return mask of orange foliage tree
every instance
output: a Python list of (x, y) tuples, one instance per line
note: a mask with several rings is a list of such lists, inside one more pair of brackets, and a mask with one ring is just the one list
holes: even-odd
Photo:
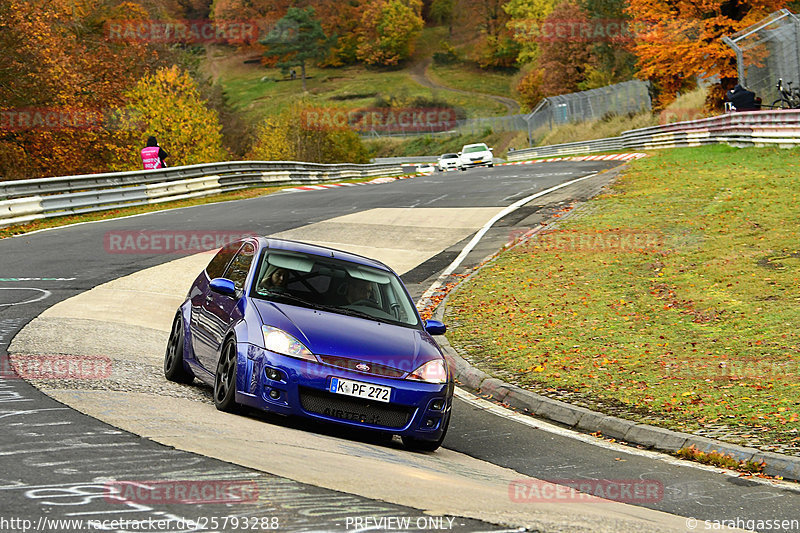
[(720, 40), (723, 36), (732, 34), (758, 21), (772, 12), (786, 6), (787, 0), (705, 0), (694, 2), (678, 0), (630, 0), (626, 12), (631, 16), (635, 39), (632, 49), (638, 58), (639, 77), (653, 81), (660, 91), (659, 104), (664, 106), (674, 99), (678, 91), (692, 87), (698, 77), (707, 78), (714, 76), (720, 77), (720, 85), (730, 85), (736, 77), (736, 62), (734, 52)]
[(122, 3), (115, 7), (101, 0), (6, 0), (0, 4), (0, 120), (0, 176), (6, 179), (31, 178), (54, 175), (108, 171), (130, 146), (129, 135), (111, 120), (115, 109), (123, 104), (123, 93), (153, 64), (159, 62), (159, 52), (144, 43), (122, 42), (107, 38), (102, 22), (116, 18), (128, 20), (146, 16), (146, 12), (133, 3)]

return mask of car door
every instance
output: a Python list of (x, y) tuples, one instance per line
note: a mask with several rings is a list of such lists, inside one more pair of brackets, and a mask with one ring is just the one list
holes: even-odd
[(222, 277), (233, 258), (242, 246), (242, 241), (235, 241), (224, 246), (217, 253), (206, 268), (203, 275), (199, 276), (189, 295), (191, 307), (190, 322), (190, 330), (194, 355), (198, 362), (209, 360), (213, 351), (213, 343), (207, 317), (204, 312), (204, 305), (207, 299), (212, 297), (209, 285), (211, 279)]
[(208, 341), (208, 350), (204, 352), (200, 361), (203, 366), (211, 372), (215, 371), (221, 345), (232, 324), (241, 318), (241, 311), (237, 304), (244, 295), (245, 283), (256, 252), (256, 245), (249, 241), (244, 243), (238, 252), (228, 265), (222, 277), (232, 281), (237, 291), (235, 296), (224, 295), (208, 290), (206, 297), (202, 303), (202, 314)]

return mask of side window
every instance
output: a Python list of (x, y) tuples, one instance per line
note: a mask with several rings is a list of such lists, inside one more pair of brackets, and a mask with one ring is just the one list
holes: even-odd
[(255, 254), (255, 246), (248, 242), (242, 248), (233, 260), (225, 272), (225, 277), (234, 282), (235, 287), (239, 290), (243, 290), (247, 275)]
[(206, 268), (206, 272), (209, 278), (212, 279), (222, 277), (226, 267), (234, 255), (241, 245), (241, 241), (237, 241), (225, 245), (215, 256)]

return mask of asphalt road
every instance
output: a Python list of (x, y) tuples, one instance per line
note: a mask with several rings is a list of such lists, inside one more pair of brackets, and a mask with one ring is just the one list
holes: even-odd
[[(510, 204), (537, 191), (586, 174), (611, 167), (615, 162), (567, 162), (480, 169), (343, 189), (279, 194), (236, 202), (194, 207), (42, 232), (0, 241), (0, 356), (17, 331), (49, 306), (107, 281), (174, 259), (175, 255), (156, 253), (119, 254), (106, 251), (109, 232), (176, 230), (192, 230), (270, 234), (378, 207), (494, 207)], [(342, 519), (347, 516), (421, 516), (413, 510), (313, 487), (167, 448), (122, 432), (62, 406), (26, 383), (5, 373), (0, 381), (0, 454), (4, 465), (0, 489), (0, 530), (7, 530), (2, 520), (16, 517), (97, 518), (186, 516), (186, 506), (165, 504), (133, 509), (109, 497), (109, 480), (130, 478), (134, 473), (141, 479), (225, 479), (253, 481), (270, 499), (236, 506), (236, 514), (276, 518), (282, 530), (345, 529)], [(787, 485), (766, 484), (578, 440), (532, 427), (464, 401), (458, 401), (445, 447), (542, 479), (656, 480), (663, 485), (663, 496), (640, 505), (703, 520), (751, 520), (800, 519), (800, 494)], [(464, 264), (469, 267), (506, 240), (515, 227), (527, 227), (559, 207), (565, 196), (524, 208), (500, 222)], [(460, 243), (403, 276), (414, 296), (419, 295), (456, 254)], [(190, 509), (193, 517), (233, 515), (229, 506), (211, 504)], [(498, 529), (489, 525), (459, 519), (462, 530)], [(573, 196), (587, 196), (593, 192), (585, 188), (568, 192)]]

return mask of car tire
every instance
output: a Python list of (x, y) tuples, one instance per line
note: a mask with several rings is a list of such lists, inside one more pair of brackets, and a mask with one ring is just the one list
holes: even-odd
[(164, 374), (167, 380), (178, 383), (189, 384), (193, 381), (194, 375), (185, 368), (183, 359), (184, 345), (184, 334), (183, 321), (180, 312), (175, 317), (169, 339), (167, 345), (164, 361)]
[(493, 168), (494, 164), (493, 163), (491, 164), (488, 165), (489, 168)]
[(464, 167), (460, 167), (461, 172), (462, 171), (466, 171), (466, 168)]
[(231, 413), (235, 413), (239, 411), (239, 406), (235, 400), (237, 364), (237, 352), (235, 339), (231, 337), (225, 343), (222, 350), (215, 374), (214, 387), (214, 400), (215, 406), (218, 410)]
[(448, 415), (444, 428), (440, 437), (435, 440), (426, 440), (408, 436), (402, 436), (401, 438), (403, 443), (406, 448), (412, 451), (428, 452), (432, 452), (438, 449), (444, 441), (449, 425), (450, 418)]

